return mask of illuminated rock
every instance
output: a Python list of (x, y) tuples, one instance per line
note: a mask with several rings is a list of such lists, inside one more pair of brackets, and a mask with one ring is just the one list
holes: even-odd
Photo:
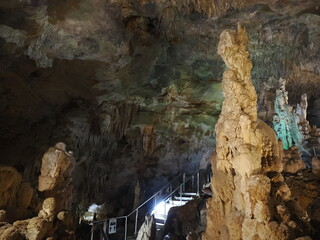
[(61, 143), (57, 143), (55, 147), (50, 148), (44, 155), (42, 159), (41, 174), (39, 177), (39, 188), (38, 186), (39, 191), (45, 191), (52, 190), (64, 184), (66, 184), (70, 177), (69, 175), (73, 168), (75, 160), (71, 154), (67, 153), (65, 148), (65, 144)]
[(303, 148), (304, 140), (309, 137), (310, 127), (309, 123), (306, 118), (307, 116), (307, 110), (308, 104), (307, 99), (307, 95), (303, 94), (301, 97), (301, 102), (294, 107), (294, 108), (288, 104), (288, 93), (286, 90), (286, 80), (281, 78), (280, 79), (280, 88), (276, 92), (276, 96), (274, 108), (275, 108), (275, 115), (273, 119), (274, 130), (276, 131), (278, 138), (282, 141), (284, 150), (287, 150), (294, 145), (298, 147), (301, 151)]
[(26, 238), (29, 240), (41, 240), (45, 236), (47, 229), (47, 220), (46, 220), (41, 217), (37, 217), (30, 219), (30, 221), (28, 222), (27, 229)]
[[(299, 226), (304, 225), (303, 231), (308, 232), (310, 228), (309, 224), (301, 218), (308, 219), (305, 212), (295, 209), (287, 203), (292, 202), (289, 189), (283, 179), (281, 173), (283, 169), (282, 164), (282, 145), (278, 141), (275, 133), (270, 127), (257, 118), (256, 93), (251, 80), (251, 70), (252, 66), (247, 49), (248, 39), (245, 29), (238, 26), (237, 31), (225, 30), (220, 36), (218, 51), (228, 68), (224, 73), (222, 86), (225, 99), (223, 103), (221, 114), (216, 127), (217, 148), (216, 146), (217, 157), (212, 159), (213, 181), (212, 179), (213, 198), (207, 202), (207, 226), (204, 236), (205, 240), (218, 239), (225, 240), (230, 239), (234, 240), (241, 239), (290, 239), (299, 235), (302, 230)], [(293, 219), (299, 223), (294, 222)]]

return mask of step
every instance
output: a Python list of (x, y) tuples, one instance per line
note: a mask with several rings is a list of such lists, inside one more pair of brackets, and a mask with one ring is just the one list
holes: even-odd
[(192, 192), (184, 192), (183, 191), (182, 196), (196, 196), (199, 194)]
[(156, 224), (164, 224), (165, 222), (165, 220), (164, 219), (156, 218), (155, 219)]
[(166, 219), (167, 215), (168, 214), (159, 213), (161, 214), (157, 213), (159, 214), (156, 213), (155, 215), (155, 219), (163, 220)]
[(183, 201), (177, 200), (171, 200), (170, 203), (173, 207), (180, 206), (182, 202), (182, 205), (186, 204), (188, 201), (181, 200)]
[(185, 197), (181, 196), (183, 197), (177, 196), (175, 196), (174, 199), (176, 200), (189, 201), (193, 200), (195, 198), (189, 197)]

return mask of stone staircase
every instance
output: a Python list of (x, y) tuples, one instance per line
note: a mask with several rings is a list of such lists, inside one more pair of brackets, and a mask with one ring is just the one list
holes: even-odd
[(175, 196), (171, 197), (165, 199), (160, 203), (152, 210), (151, 215), (154, 215), (156, 223), (157, 231), (163, 230), (170, 208), (175, 207), (183, 206), (184, 205), (189, 201), (190, 201), (199, 196), (200, 195), (196, 192), (182, 192)]
[[(200, 172), (190, 175), (183, 173), (180, 174), (169, 183), (157, 192), (129, 214), (125, 216), (110, 218), (98, 221), (94, 221), (91, 223), (92, 227), (91, 234), (91, 240), (118, 240), (122, 239), (127, 240), (136, 239), (137, 234), (143, 222), (145, 214), (154, 216), (156, 223), (157, 233), (161, 233), (163, 231), (170, 208), (184, 205), (195, 198), (200, 196), (200, 192), (203, 186), (210, 182), (211, 178), (210, 174), (205, 173), (200, 176)], [(115, 225), (117, 229), (115, 232), (110, 230), (111, 222), (113, 225), (116, 221)], [(145, 211), (146, 207), (150, 210)]]

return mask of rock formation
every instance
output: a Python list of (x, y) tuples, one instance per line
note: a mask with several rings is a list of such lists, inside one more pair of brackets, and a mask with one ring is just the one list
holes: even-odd
[(30, 206), (34, 191), (34, 190), (30, 185), (30, 183), (24, 182), (21, 175), (17, 171), (17, 170), (12, 167), (6, 166), (2, 166), (0, 169), (0, 210), (4, 210), (6, 214), (5, 220), (12, 221), (23, 218), (28, 217), (31, 213), (28, 207)]
[(140, 228), (138, 232), (136, 240), (155, 240), (156, 234), (156, 228), (154, 216), (146, 216), (145, 219), (145, 221)]
[[(320, 191), (319, 184), (320, 180), (319, 167), (317, 172), (304, 170), (298, 174), (292, 175), (294, 174), (285, 174), (285, 181), (289, 187), (291, 191), (293, 197), (298, 200), (299, 204), (303, 210), (307, 212), (310, 219), (310, 222), (312, 226), (316, 231), (312, 238), (313, 239), (320, 239), (320, 233), (319, 229), (320, 219), (320, 204), (319, 200), (320, 196)], [(319, 160), (316, 161), (320, 162)]]
[[(214, 128), (221, 110), (222, 103), (221, 82), (224, 65), (216, 50), (221, 32), (241, 19), (250, 37), (249, 48), (253, 63), (252, 76), (258, 95), (265, 82), (273, 79), (269, 85), (274, 88), (266, 94), (260, 109), (266, 107), (264, 116), (272, 123), (274, 98), (279, 77), (287, 79), (287, 89), (292, 102), (298, 103), (305, 90), (309, 98), (309, 111), (313, 109), (314, 121), (308, 116), (310, 123), (318, 122), (320, 127), (320, 107), (314, 108), (313, 100), (319, 98), (320, 84), (320, 31), (319, 0), (97, 0), (1, 0), (0, 5), (0, 166), (12, 166), (22, 176), (22, 183), (30, 183), (26, 190), (30, 195), (33, 188), (33, 199), (26, 211), (15, 211), (6, 209), (6, 219), (28, 219), (37, 215), (45, 198), (67, 196), (70, 191), (59, 188), (68, 177), (59, 178), (48, 176), (46, 172), (55, 176), (57, 170), (48, 171), (44, 167), (39, 193), (38, 182), (43, 153), (56, 142), (63, 141), (72, 150), (77, 161), (73, 173), (75, 195), (73, 205), (80, 216), (93, 204), (106, 206), (103, 214), (111, 217), (130, 211), (134, 205), (134, 195), (141, 201), (146, 199), (182, 170), (193, 172), (208, 165), (215, 145), (215, 135)], [(69, 208), (57, 206), (60, 212), (59, 219), (68, 219)], [(21, 189), (15, 181), (10, 188), (10, 200), (17, 196), (11, 189)], [(135, 185), (138, 181), (140, 194), (136, 194)], [(59, 184), (52, 190), (46, 190), (54, 185)], [(58, 206), (64, 201), (56, 200)]]
[(196, 240), (200, 238), (201, 234), (205, 229), (206, 224), (205, 205), (205, 199), (196, 199), (191, 201), (180, 207), (173, 207), (169, 210), (167, 219), (164, 228), (163, 235), (169, 237), (168, 239), (185, 239)]
[(298, 203), (291, 199), (291, 193), (282, 176), (282, 145), (278, 141), (274, 131), (266, 124), (257, 118), (256, 93), (251, 80), (251, 72), (252, 66), (247, 49), (248, 39), (245, 29), (238, 26), (237, 31), (225, 30), (220, 36), (218, 51), (228, 68), (223, 75), (222, 89), (225, 98), (223, 103), (221, 115), (216, 126), (217, 148), (216, 147), (217, 156), (212, 161), (213, 178), (212, 182), (213, 198), (207, 203), (207, 227), (204, 236), (205, 240), (218, 239), (224, 240), (249, 239), (292, 239), (309, 234), (310, 228), (308, 221), (308, 216), (305, 212), (300, 210)]
[(13, 167), (0, 167), (0, 193), (1, 195), (0, 210), (0, 240), (24, 239), (29, 240), (41, 240), (47, 237), (52, 237), (62, 239), (74, 239), (74, 218), (71, 214), (72, 189), (70, 185), (71, 181), (70, 175), (74, 165), (74, 159), (71, 153), (66, 153), (66, 147), (64, 143), (57, 143), (55, 147), (50, 148), (44, 155), (42, 159), (41, 175), (39, 177), (39, 191), (44, 191), (44, 199), (34, 199), (35, 203), (43, 201), (37, 215), (31, 218), (26, 219), (26, 216), (32, 216), (38, 208), (29, 209), (34, 191), (28, 183), (23, 182), (20, 174)]
[(66, 209), (71, 210), (72, 189), (71, 182), (71, 173), (74, 167), (75, 161), (71, 151), (69, 154), (66, 150), (66, 145), (63, 143), (56, 143), (55, 147), (51, 147), (44, 155), (42, 159), (41, 174), (39, 177), (39, 184), (38, 189), (40, 192), (44, 192), (46, 197), (54, 197), (57, 201), (59, 206), (57, 210), (64, 210)]
[(283, 156), (282, 160), (283, 164), (283, 172), (294, 173), (296, 173), (301, 170), (306, 168), (307, 167), (305, 162), (304, 162), (302, 158), (301, 153), (297, 147), (295, 146), (293, 146), (287, 150), (284, 149), (283, 152)]
[(307, 106), (308, 108), (307, 94), (302, 94), (301, 98), (301, 102), (297, 104), (294, 108), (288, 104), (288, 93), (286, 90), (286, 80), (280, 78), (280, 89), (276, 91), (275, 106), (275, 115), (273, 121), (274, 129), (281, 140), (283, 144), (283, 149), (287, 150), (294, 145), (298, 147), (300, 150), (304, 150), (304, 140), (309, 138), (310, 128), (309, 122), (307, 120)]

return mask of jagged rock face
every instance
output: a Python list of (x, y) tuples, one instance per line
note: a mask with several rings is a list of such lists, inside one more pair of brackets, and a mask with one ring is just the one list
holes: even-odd
[[(239, 0), (221, 1), (191, 1), (137, 0), (133, 1), (99, 0), (73, 0), (21, 1), (16, 0), (0, 2), (0, 61), (1, 97), (0, 106), (1, 164), (15, 166), (25, 181), (30, 182), (35, 189), (41, 166), (41, 157), (46, 150), (57, 142), (64, 141), (74, 153), (76, 161), (74, 174), (76, 193), (74, 205), (85, 211), (90, 203), (107, 203), (111, 215), (121, 214), (133, 206), (134, 185), (139, 180), (142, 198), (155, 191), (166, 182), (168, 177), (184, 169), (192, 171), (201, 167), (206, 168), (215, 142), (214, 127), (221, 109), (221, 78), (224, 64), (216, 52), (220, 33), (226, 28), (240, 20), (247, 27), (250, 38), (249, 46), (254, 64), (252, 71), (253, 80), (258, 89), (266, 81), (276, 88), (275, 79), (287, 78), (292, 94), (300, 96), (303, 92), (297, 86), (307, 80), (315, 84), (312, 89), (314, 98), (320, 87), (316, 84), (319, 77), (319, 2), (314, 0), (300, 1), (243, 1)], [(129, 196), (122, 196), (125, 189)]]
[(292, 200), (290, 191), (281, 174), (282, 170), (282, 145), (278, 143), (275, 133), (270, 127), (257, 118), (256, 93), (251, 80), (251, 70), (252, 66), (247, 49), (248, 38), (245, 30), (239, 26), (237, 31), (227, 30), (221, 33), (218, 51), (228, 68), (223, 74), (223, 93), (225, 98), (220, 117), (216, 126), (217, 148), (216, 146), (217, 155), (212, 161), (213, 174), (212, 185), (214, 197), (208, 203), (207, 228), (205, 234), (205, 239), (292, 239), (309, 234), (310, 228), (307, 214), (299, 209), (298, 203)]

